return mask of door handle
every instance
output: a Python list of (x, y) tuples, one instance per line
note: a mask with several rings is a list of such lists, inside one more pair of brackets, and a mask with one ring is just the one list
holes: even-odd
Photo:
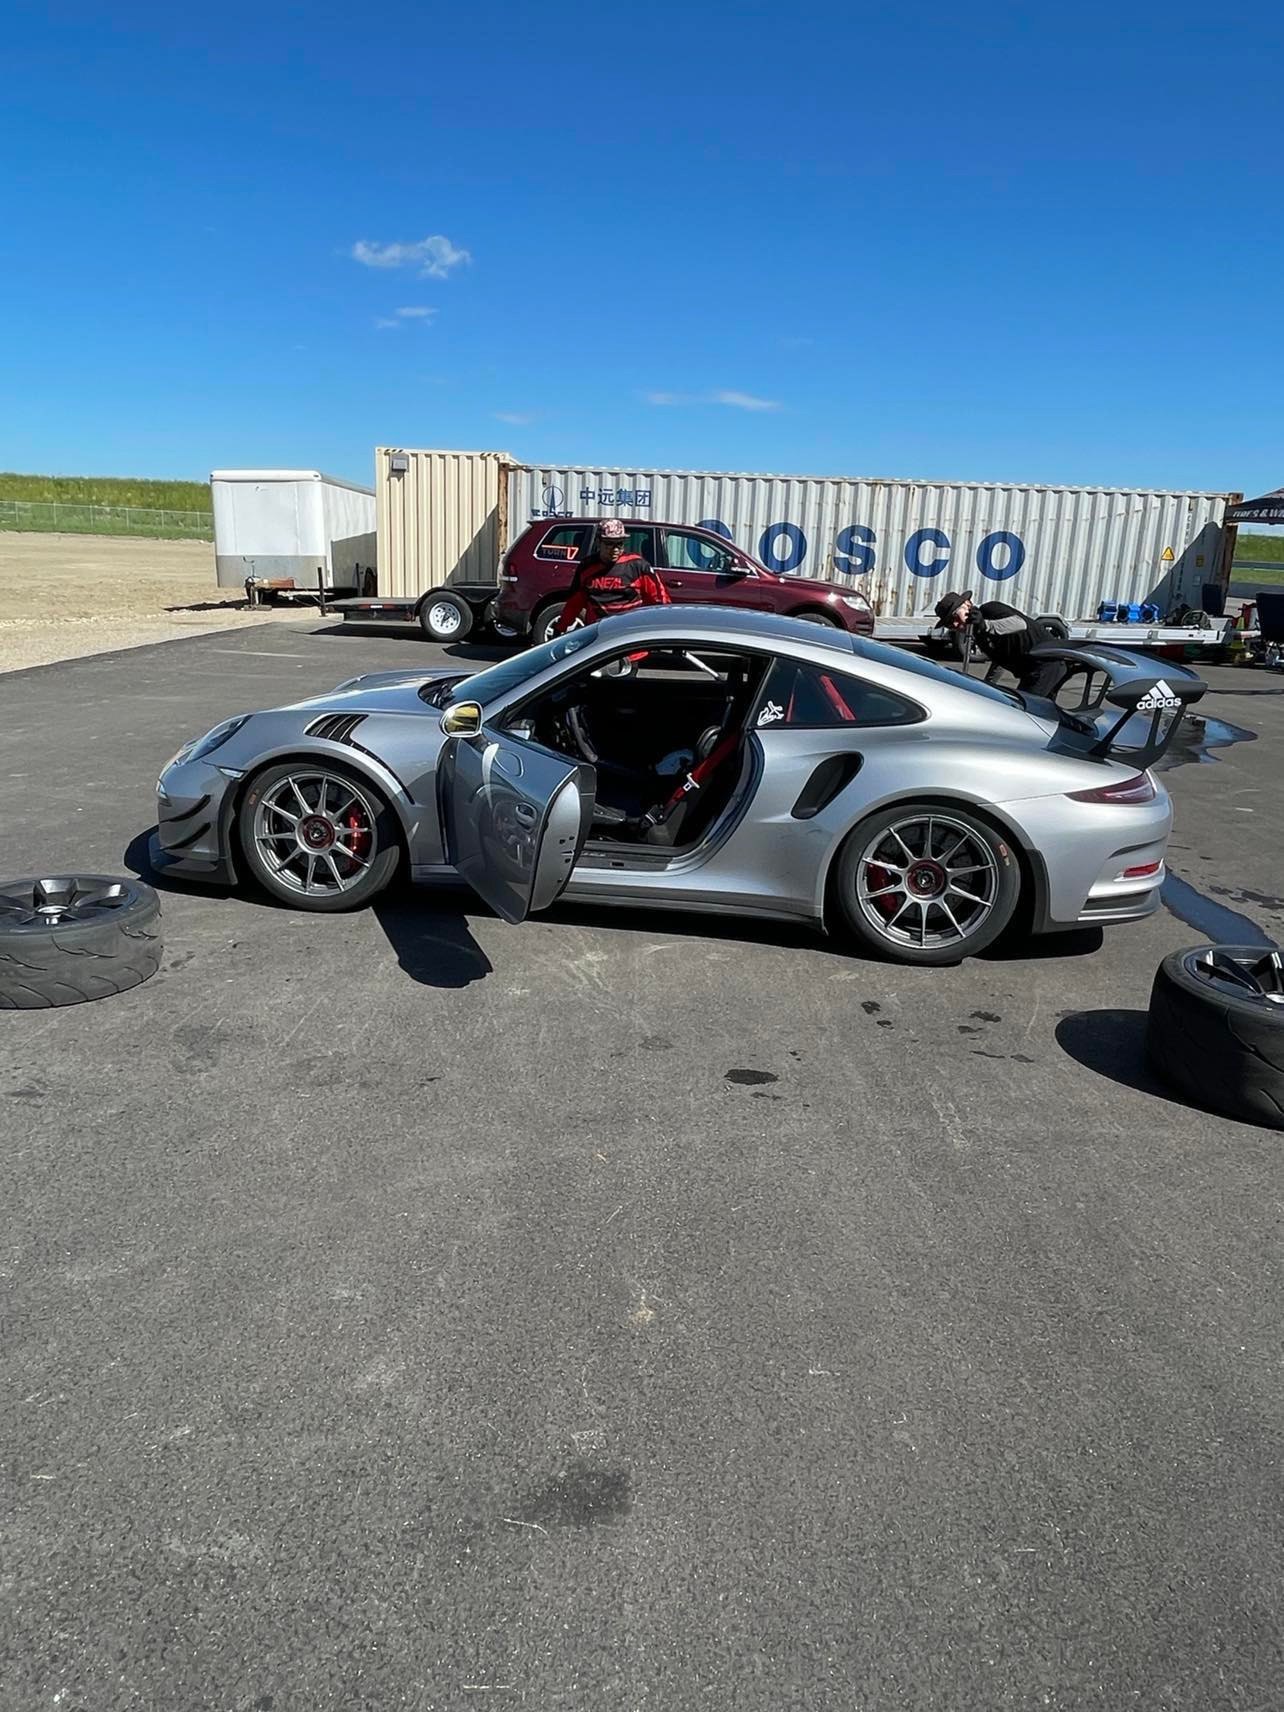
[(520, 824), (527, 827), (533, 826), (537, 818), (537, 811), (530, 804), (520, 803), (515, 807), (515, 817)]

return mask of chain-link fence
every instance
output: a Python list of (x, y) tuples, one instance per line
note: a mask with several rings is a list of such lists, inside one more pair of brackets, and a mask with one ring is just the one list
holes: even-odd
[(213, 512), (0, 499), (0, 530), (43, 532), (61, 532), (180, 539), (213, 540)]

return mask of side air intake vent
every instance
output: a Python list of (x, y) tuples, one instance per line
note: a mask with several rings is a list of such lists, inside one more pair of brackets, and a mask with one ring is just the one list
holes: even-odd
[(355, 730), (363, 721), (366, 715), (346, 713), (330, 713), (322, 716), (312, 722), (306, 729), (306, 735), (328, 741), (339, 743), (350, 743)]

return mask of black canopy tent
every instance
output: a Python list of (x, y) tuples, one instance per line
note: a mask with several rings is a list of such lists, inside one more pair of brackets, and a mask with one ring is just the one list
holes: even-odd
[(1225, 514), (1225, 523), (1233, 525), (1257, 524), (1264, 525), (1284, 525), (1284, 488), (1279, 488), (1253, 499), (1241, 501), (1228, 507)]

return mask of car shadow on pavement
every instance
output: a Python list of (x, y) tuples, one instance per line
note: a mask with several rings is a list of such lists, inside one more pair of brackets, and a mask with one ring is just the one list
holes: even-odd
[(1098, 927), (1085, 927), (1061, 933), (1035, 935), (1027, 930), (1016, 929), (1002, 936), (994, 946), (978, 954), (979, 960), (1003, 962), (1032, 961), (1042, 962), (1095, 955), (1104, 943), (1104, 931)]
[[(320, 627), (306, 632), (311, 637), (349, 641), (379, 638), (404, 642), (422, 639), (417, 628), (405, 625), (322, 623)], [(452, 645), (430, 644), (424, 638), (425, 646), (438, 647), (449, 660), (490, 664), (506, 658), (514, 652), (512, 644), (495, 642), (467, 641)], [(439, 669), (440, 661), (431, 657), (425, 660), (425, 670)]]
[(1067, 1055), (1088, 1069), (1120, 1085), (1176, 1103), (1166, 1085), (1150, 1068), (1146, 1057), (1145, 1044), (1148, 1014), (1145, 1010), (1119, 1009), (1100, 1009), (1074, 1012), (1061, 1019), (1054, 1032), (1058, 1044)]
[[(400, 886), (376, 899), (371, 907), (398, 959), (399, 966), (415, 983), (443, 989), (462, 989), (492, 974), (494, 967), (474, 937), (469, 926), (463, 900), (439, 902), (427, 908), (422, 895)], [(477, 902), (469, 898), (467, 912), (477, 914)]]

